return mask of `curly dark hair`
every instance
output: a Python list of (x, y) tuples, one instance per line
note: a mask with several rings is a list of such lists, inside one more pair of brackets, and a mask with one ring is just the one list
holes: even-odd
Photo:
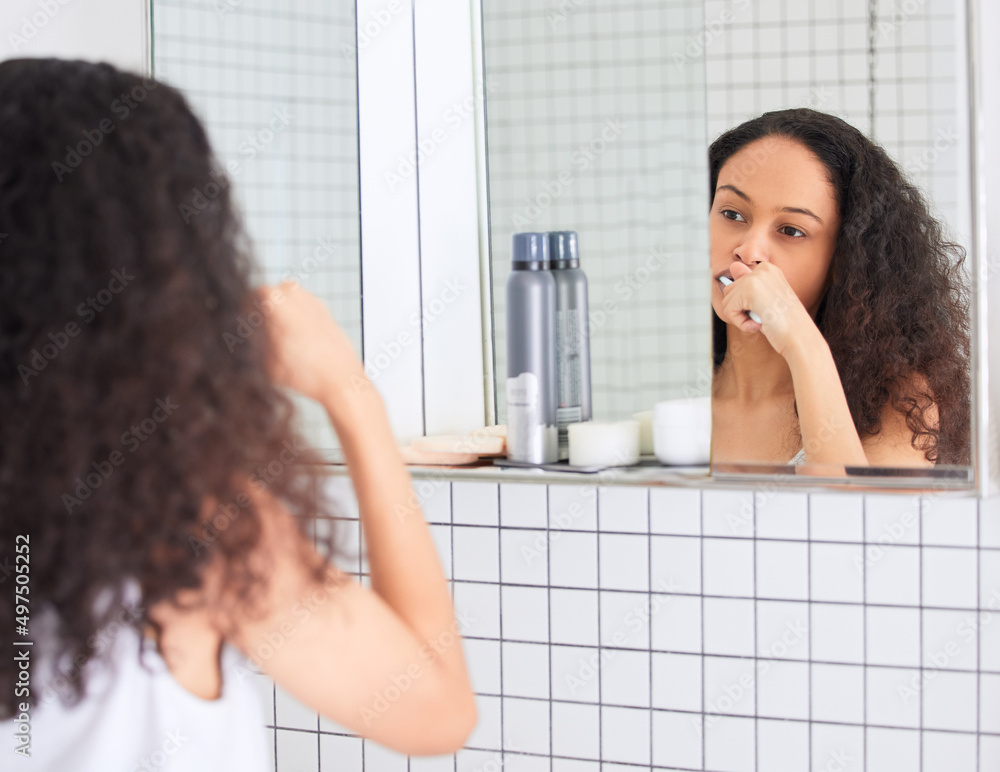
[[(965, 249), (947, 239), (920, 192), (882, 149), (841, 118), (804, 108), (766, 113), (722, 134), (709, 147), (710, 197), (713, 201), (720, 171), (731, 156), (749, 143), (770, 136), (784, 136), (807, 147), (825, 165), (836, 196), (841, 223), (831, 264), (829, 287), (821, 303), (815, 320), (830, 347), (859, 437), (877, 435), (881, 429), (881, 412), (887, 403), (904, 415), (914, 447), (924, 449), (927, 460), (942, 464), (970, 464), (970, 306), (968, 282), (963, 269)], [(713, 314), (713, 357), (716, 367), (723, 362), (727, 344), (725, 323)], [(938, 413), (937, 423), (925, 415), (933, 404)]]
[[(248, 243), (205, 132), (182, 95), (171, 87), (103, 64), (49, 59), (7, 61), (0, 64), (0, 414), (0, 555), (8, 581), (0, 595), (0, 718), (12, 716), (14, 704), (38, 699), (16, 698), (11, 642), (20, 611), (14, 605), (15, 572), (25, 568), (14, 547), (30, 540), (30, 607), (36, 616), (44, 607), (59, 618), (55, 644), (71, 701), (85, 694), (82, 666), (97, 655), (108, 627), (153, 625), (148, 608), (201, 584), (206, 564), (220, 558), (226, 587), (249, 610), (253, 591), (265, 579), (244, 560), (260, 534), (261, 524), (251, 491), (265, 490), (304, 520), (327, 506), (316, 481), (318, 459), (294, 430), (292, 403), (268, 375), (269, 342), (259, 301), (250, 284), (254, 269)], [(122, 613), (126, 585), (141, 588), (141, 606), (132, 615)]]

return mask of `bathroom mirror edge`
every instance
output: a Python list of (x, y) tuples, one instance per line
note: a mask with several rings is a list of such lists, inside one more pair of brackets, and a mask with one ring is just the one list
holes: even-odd
[[(486, 425), (495, 425), (498, 421), (498, 412), (495, 361), (494, 304), (492, 259), (489, 202), (489, 165), (487, 147), (487, 100), (483, 99), (475, 106), (476, 182), (478, 199), (477, 218), (479, 233), (479, 260), (483, 339), (483, 394)], [(473, 82), (482, 88), (486, 85), (484, 36), (484, 23), (482, 2), (470, 2), (472, 13), (472, 56)]]
[(1000, 26), (1000, 6), (987, 0), (968, 0), (967, 9), (968, 73), (970, 97), (970, 130), (972, 134), (969, 163), (971, 171), (973, 228), (972, 236), (975, 259), (973, 328), (975, 467), (977, 488), (983, 497), (1000, 494), (1000, 337), (988, 335), (990, 328), (1000, 330), (1000, 250), (1000, 154), (988, 145), (986, 128), (1000, 126), (1000, 52), (987, 32)]

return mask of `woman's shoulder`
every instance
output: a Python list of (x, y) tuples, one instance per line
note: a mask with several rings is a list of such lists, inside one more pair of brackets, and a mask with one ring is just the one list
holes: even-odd
[[(923, 373), (915, 372), (900, 379), (896, 387), (896, 394), (888, 399), (881, 409), (879, 433), (861, 437), (865, 453), (870, 464), (880, 466), (933, 466), (934, 462), (927, 459), (926, 454), (934, 445), (934, 435), (939, 425), (938, 408), (927, 377)], [(911, 426), (911, 415), (925, 427), (914, 436), (914, 430)]]

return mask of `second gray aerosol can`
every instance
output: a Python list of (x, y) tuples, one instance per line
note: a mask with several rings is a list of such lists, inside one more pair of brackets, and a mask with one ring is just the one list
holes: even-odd
[(549, 232), (549, 254), (551, 271), (556, 285), (556, 358), (557, 380), (557, 422), (559, 429), (559, 454), (561, 459), (568, 458), (568, 424), (591, 420), (592, 412), (588, 292), (587, 278), (580, 268), (577, 232), (572, 231)]

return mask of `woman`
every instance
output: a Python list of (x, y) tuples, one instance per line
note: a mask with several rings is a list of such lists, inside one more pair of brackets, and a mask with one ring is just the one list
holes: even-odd
[[(18, 571), (0, 592), (0, 725), (26, 759), (17, 769), (265, 769), (264, 720), (233, 657), (235, 647), (302, 703), (353, 730), (406, 754), (438, 754), (462, 747), (476, 716), (447, 584), (380, 401), (347, 339), (318, 300), (293, 284), (251, 291), (252, 260), (204, 131), (177, 90), (104, 65), (54, 60), (19, 60), (0, 63), (0, 408), (4, 426), (0, 450), (0, 560)], [(323, 403), (342, 443), (359, 504), (369, 554), (371, 590), (326, 564), (305, 535), (308, 519), (323, 512), (314, 456), (295, 433), (285, 386)], [(196, 216), (184, 216), (198, 190), (206, 194)], [(131, 110), (115, 110), (128, 97)]]
[(900, 466), (970, 463), (969, 307), (960, 247), (947, 241), (921, 196), (882, 149), (844, 121), (806, 108), (766, 113), (720, 136), (709, 148), (712, 204), (710, 216), (714, 359), (713, 406), (713, 457), (715, 461)]

